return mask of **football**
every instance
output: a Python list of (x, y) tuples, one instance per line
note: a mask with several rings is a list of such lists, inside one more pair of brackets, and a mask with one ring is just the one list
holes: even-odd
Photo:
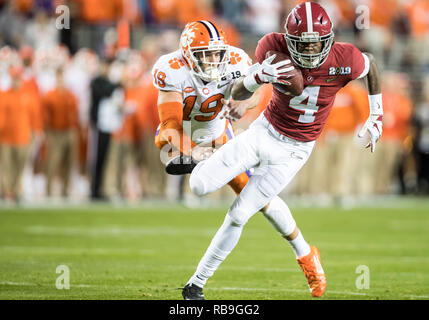
[(274, 88), (280, 92), (288, 95), (299, 96), (302, 92), (304, 88), (304, 82), (303, 77), (301, 71), (298, 66), (295, 65), (290, 57), (286, 53), (277, 51), (268, 51), (266, 54), (266, 59), (274, 54), (276, 55), (272, 63), (272, 64), (285, 60), (290, 60), (292, 65), (294, 65), (295, 68), (292, 73), (294, 75), (290, 78), (286, 80), (292, 83), (291, 85), (273, 84)]

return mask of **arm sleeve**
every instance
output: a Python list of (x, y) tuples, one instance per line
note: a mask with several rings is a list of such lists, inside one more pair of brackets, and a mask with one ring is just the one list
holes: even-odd
[(183, 113), (182, 104), (178, 102), (166, 102), (168, 103), (163, 103), (158, 106), (159, 115), (160, 121), (160, 127), (159, 138), (162, 144), (163, 140), (164, 141), (171, 144), (174, 147), (179, 150), (186, 155), (191, 155), (191, 149), (197, 145), (192, 142), (190, 137), (184, 132), (182, 125)]
[(368, 74), (369, 70), (370, 64), (368, 57), (361, 52), (358, 48), (353, 45), (351, 45), (351, 65), (352, 69), (351, 76), (351, 80), (359, 79), (364, 77)]

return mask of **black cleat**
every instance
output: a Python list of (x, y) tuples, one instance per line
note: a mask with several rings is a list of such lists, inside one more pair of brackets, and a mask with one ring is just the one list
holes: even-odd
[(202, 289), (194, 284), (187, 284), (182, 290), (182, 295), (185, 301), (186, 300), (204, 300), (204, 295)]
[(166, 165), (166, 172), (171, 175), (177, 175), (190, 174), (197, 164), (190, 156), (188, 156), (181, 154), (181, 155), (174, 158), (169, 161)]

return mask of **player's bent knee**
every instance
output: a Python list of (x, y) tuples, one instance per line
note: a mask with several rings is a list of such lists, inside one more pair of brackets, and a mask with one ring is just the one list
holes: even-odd
[(249, 218), (249, 216), (248, 212), (245, 211), (238, 208), (232, 208), (228, 211), (227, 215), (229, 216), (232, 225), (240, 227), (244, 226), (247, 222)]
[(191, 191), (195, 194), (199, 196), (204, 196), (206, 193), (207, 195), (206, 187), (204, 181), (197, 173), (198, 172), (193, 172), (190, 177), (190, 178), (189, 182)]

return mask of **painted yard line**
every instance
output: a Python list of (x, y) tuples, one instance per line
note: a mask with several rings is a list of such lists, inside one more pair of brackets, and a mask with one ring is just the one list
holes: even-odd
[(17, 286), (39, 286), (39, 284), (34, 283), (20, 282), (4, 281), (0, 281), (0, 285), (4, 285)]
[(218, 229), (212, 228), (193, 228), (165, 227), (161, 226), (153, 227), (121, 227), (117, 226), (95, 227), (58, 227), (36, 226), (31, 226), (24, 230), (26, 234), (49, 235), (78, 236), (89, 236), (93, 237), (104, 236), (133, 236), (156, 235), (169, 235), (173, 236), (178, 235), (187, 235), (192, 234), (192, 236), (213, 236)]
[(0, 251), (7, 252), (20, 253), (28, 251), (31, 253), (62, 254), (79, 254), (83, 253), (100, 254), (135, 254), (144, 255), (156, 253), (156, 250), (148, 249), (122, 249), (100, 248), (89, 248), (85, 247), (79, 248), (73, 248), (63, 247), (65, 248), (57, 247), (44, 247), (36, 246), (38, 247), (26, 246), (0, 246)]

